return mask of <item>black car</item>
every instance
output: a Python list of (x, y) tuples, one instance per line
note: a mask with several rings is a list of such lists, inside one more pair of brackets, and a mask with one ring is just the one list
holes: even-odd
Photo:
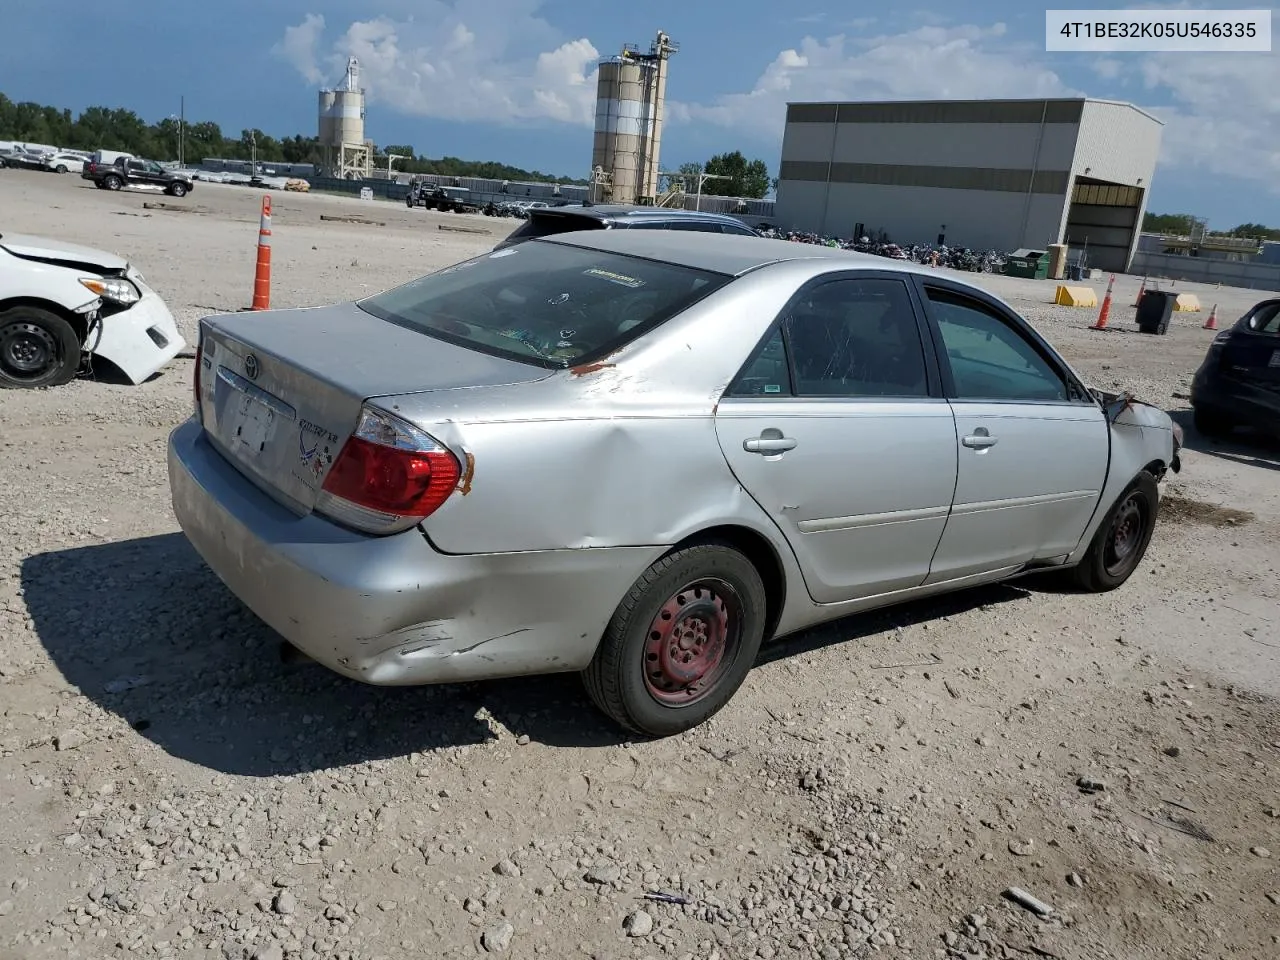
[(494, 248), (500, 249), (525, 240), (573, 231), (599, 229), (637, 229), (686, 230), (758, 237), (758, 233), (736, 218), (721, 214), (650, 207), (632, 207), (610, 204), (599, 205), (569, 206), (530, 210), (526, 221)]
[(165, 168), (155, 161), (132, 157), (118, 159), (112, 164), (87, 163), (82, 177), (93, 180), (97, 188), (115, 191), (134, 186), (159, 187), (173, 197), (183, 197), (194, 189), (194, 181), (190, 175)]
[(1268, 299), (1257, 304), (1232, 326), (1217, 334), (1193, 380), (1191, 396), (1195, 425), (1200, 432), (1209, 436), (1229, 433), (1235, 426), (1250, 426), (1262, 432), (1280, 436), (1280, 299)]

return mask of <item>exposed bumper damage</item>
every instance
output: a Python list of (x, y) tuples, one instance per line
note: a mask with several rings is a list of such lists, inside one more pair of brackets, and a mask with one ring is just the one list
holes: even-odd
[(159, 295), (144, 285), (139, 278), (132, 278), (143, 295), (131, 306), (111, 312), (103, 311), (91, 323), (85, 349), (92, 357), (100, 357), (117, 366), (130, 382), (137, 385), (152, 377), (182, 351), (186, 344), (169, 309)]
[(192, 419), (175, 429), (169, 441), (169, 476), (175, 514), (186, 536), (214, 573), (259, 617), (305, 655), (336, 672), (373, 685), (404, 685), (462, 681), (583, 669), (590, 660), (618, 600), (655, 556), (653, 548), (562, 549), (486, 555), (449, 555), (437, 551), (418, 528), (385, 537), (369, 537), (341, 528), (314, 514), (300, 517), (276, 503), (229, 465), (206, 440), (200, 424)]

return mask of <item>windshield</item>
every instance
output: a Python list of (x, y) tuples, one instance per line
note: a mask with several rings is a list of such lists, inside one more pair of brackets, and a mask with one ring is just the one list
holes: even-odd
[(566, 367), (591, 361), (625, 345), (724, 285), (731, 277), (681, 266), (557, 244), (532, 242), (499, 250), (445, 269), (357, 303), (361, 309), (384, 320), (478, 350), (548, 367)]

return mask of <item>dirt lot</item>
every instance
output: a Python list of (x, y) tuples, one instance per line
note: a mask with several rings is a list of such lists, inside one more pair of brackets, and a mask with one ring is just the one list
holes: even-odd
[[(651, 958), (849, 957), (1268, 958), (1280, 950), (1280, 589), (1280, 450), (1260, 442), (1207, 443), (1189, 429), (1185, 471), (1166, 482), (1162, 521), (1145, 564), (1121, 591), (1082, 597), (1030, 580), (842, 622), (772, 645), (732, 705), (703, 729), (662, 743), (628, 743), (589, 709), (573, 676), (429, 689), (371, 689), (279, 660), (273, 635), (237, 604), (185, 545), (170, 512), (163, 454), (166, 434), (189, 413), (189, 359), (139, 388), (84, 380), (50, 392), (0, 394), (0, 954), (0, 960), (123, 957), (295, 958), (524, 957)], [(172, 306), (188, 336), (201, 314), (247, 306), (251, 295), (258, 194), (203, 184), (174, 211), (142, 207), (155, 196), (100, 193), (76, 178), (8, 171), (0, 175), (0, 231), (36, 233), (127, 253)], [(274, 305), (318, 304), (373, 292), (486, 248), (515, 223), (355, 200), (276, 194)], [(1049, 283), (980, 278), (1022, 310), (1099, 386), (1126, 386), (1185, 417), (1185, 392), (1209, 338), (1201, 314), (1179, 315), (1163, 339), (1133, 332), (1134, 278), (1120, 278), (1109, 331), (1089, 331), (1096, 311), (1051, 307)], [(1261, 293), (1190, 287), (1228, 323)], [(1043, 920), (1001, 897), (1013, 885), (1053, 905)], [(379, 226), (320, 221), (320, 215), (364, 215)], [(438, 224), (479, 226), (491, 235), (441, 232)]]

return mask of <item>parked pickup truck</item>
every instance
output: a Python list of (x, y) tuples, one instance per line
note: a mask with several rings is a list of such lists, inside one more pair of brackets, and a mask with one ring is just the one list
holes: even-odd
[(460, 213), (478, 213), (483, 208), (470, 197), (469, 189), (458, 187), (441, 187), (421, 182), (412, 185), (405, 204), (410, 208), (420, 206), (445, 212), (450, 211)]
[(93, 181), (99, 189), (118, 190), (128, 187), (160, 187), (170, 196), (183, 197), (194, 188), (194, 181), (189, 175), (176, 171), (167, 170), (154, 161), (130, 157), (121, 159), (109, 164), (92, 162), (85, 165), (82, 177)]

